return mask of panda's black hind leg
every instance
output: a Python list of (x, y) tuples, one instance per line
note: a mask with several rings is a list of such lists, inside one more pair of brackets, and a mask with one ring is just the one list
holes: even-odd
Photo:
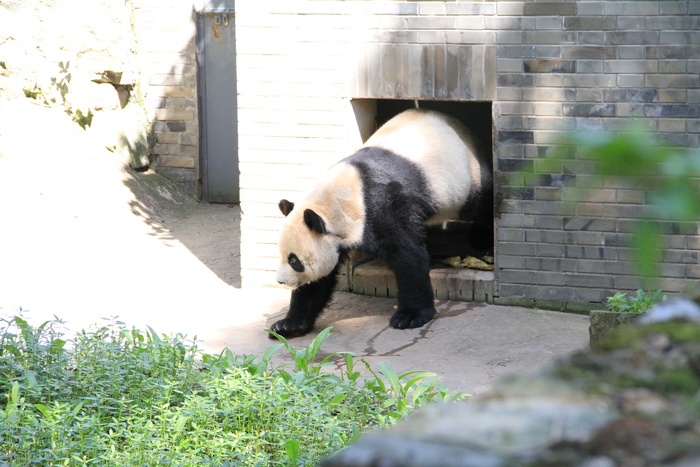
[(434, 306), (434, 295), (429, 275), (429, 253), (425, 247), (414, 245), (414, 248), (404, 248), (401, 255), (390, 260), (390, 265), (396, 276), (398, 292), (398, 309), (390, 319), (390, 325), (395, 328), (400, 329), (415, 328), (420, 327), (432, 320), (436, 314)]
[(436, 311), (434, 307), (417, 310), (409, 310), (397, 311), (390, 319), (390, 325), (397, 329), (404, 329), (421, 327), (431, 321), (436, 316)]

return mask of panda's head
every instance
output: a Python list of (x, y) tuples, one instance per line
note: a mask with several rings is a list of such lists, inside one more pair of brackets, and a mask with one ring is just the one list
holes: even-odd
[(279, 244), (281, 259), (276, 275), (276, 281), (292, 289), (315, 281), (330, 274), (336, 266), (339, 260), (340, 239), (329, 231), (327, 224), (323, 217), (310, 207), (294, 209), (294, 203), (282, 199), (279, 204), (280, 210), (286, 217), (281, 233)]

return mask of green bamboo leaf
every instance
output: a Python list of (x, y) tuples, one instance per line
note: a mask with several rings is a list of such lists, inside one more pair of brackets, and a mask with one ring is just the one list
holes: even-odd
[(330, 404), (338, 404), (344, 401), (347, 396), (347, 394), (338, 394), (331, 399)]
[(385, 363), (381, 362), (378, 366), (380, 373), (385, 376), (392, 390), (397, 394), (401, 394), (401, 390), (402, 386), (398, 375), (394, 369), (389, 365)]
[(288, 440), (285, 444), (285, 449), (288, 457), (293, 463), (297, 462), (299, 451), (300, 445), (299, 441), (295, 440)]
[(43, 404), (34, 404), (34, 406), (45, 418), (49, 419), (51, 416), (51, 412), (49, 408)]
[(181, 433), (190, 417), (185, 415), (180, 415), (174, 427), (174, 431), (176, 435)]

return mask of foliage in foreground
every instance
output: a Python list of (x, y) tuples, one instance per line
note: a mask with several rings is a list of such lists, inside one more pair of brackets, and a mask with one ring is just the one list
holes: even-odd
[(607, 299), (607, 307), (609, 311), (618, 312), (623, 312), (644, 313), (650, 310), (656, 304), (666, 300), (666, 295), (663, 295), (661, 289), (654, 292), (649, 292), (639, 289), (634, 296), (630, 297), (624, 293), (617, 293)]
[[(411, 372), (399, 376), (390, 366), (380, 364), (376, 371), (363, 359), (365, 375), (356, 368), (358, 362), (348, 353), (333, 354), (314, 364), (322, 342), (330, 336), (330, 328), (322, 331), (308, 348), (297, 351), (285, 341), (270, 347), (262, 357), (236, 356), (227, 349), (219, 355), (200, 354), (195, 343), (182, 336), (159, 336), (153, 329), (143, 332), (116, 321), (77, 335), (73, 341), (65, 341), (58, 318), (33, 327), (20, 315), (0, 322), (0, 466), (57, 465), (82, 466), (166, 465), (173, 466), (209, 465), (228, 466), (308, 465), (356, 439), (363, 428), (392, 423), (425, 402), (464, 399), (464, 393), (451, 394), (437, 385), (433, 373)], [(296, 362), (292, 366), (272, 366), (272, 355), (285, 346)], [(324, 366), (338, 363), (340, 373), (321, 372)]]

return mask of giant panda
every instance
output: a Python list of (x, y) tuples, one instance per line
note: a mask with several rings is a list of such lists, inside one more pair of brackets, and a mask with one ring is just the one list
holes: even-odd
[(452, 219), (492, 222), (487, 212), (491, 208), (492, 176), (488, 161), (479, 153), (474, 139), (459, 121), (440, 112), (421, 109), (411, 109), (398, 114), (378, 129), (357, 152), (337, 163), (320, 179), (300, 202), (294, 203), (284, 199), (279, 202), (279, 208), (286, 218), (282, 227), (279, 242), (281, 261), (276, 273), (276, 281), (293, 290), (287, 316), (271, 325), (271, 330), (284, 337), (303, 336), (313, 329), (316, 320), (330, 300), (337, 281), (339, 266), (351, 249), (357, 249), (385, 261), (395, 274), (398, 292), (398, 309), (389, 320), (392, 327), (400, 329), (421, 327), (436, 316), (429, 273), (429, 254), (426, 248), (426, 227)]

